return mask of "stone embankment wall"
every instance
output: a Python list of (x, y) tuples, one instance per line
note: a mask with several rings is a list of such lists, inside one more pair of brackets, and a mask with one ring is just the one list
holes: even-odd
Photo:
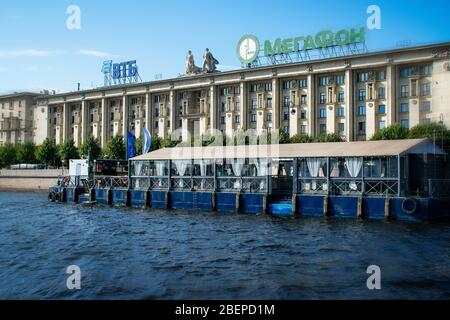
[(62, 174), (62, 170), (0, 170), (0, 190), (36, 191), (45, 190), (52, 186), (56, 184), (58, 176)]

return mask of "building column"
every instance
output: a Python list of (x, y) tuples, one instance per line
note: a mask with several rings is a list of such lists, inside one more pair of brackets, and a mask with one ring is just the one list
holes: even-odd
[(276, 130), (280, 128), (280, 111), (281, 113), (280, 106), (280, 85), (279, 87), (280, 79), (276, 78), (272, 80), (272, 111), (273, 109), (272, 117), (272, 126), (273, 130)]
[(386, 76), (387, 84), (386, 91), (387, 113), (387, 121), (386, 125), (388, 126), (392, 125), (396, 123), (396, 116), (397, 112), (396, 99), (396, 94), (395, 90), (396, 86), (396, 69), (394, 65), (389, 65), (386, 70)]
[(108, 125), (109, 121), (108, 122), (109, 114), (107, 108), (107, 103), (105, 98), (102, 98), (101, 103), (101, 117), (102, 121), (101, 138), (101, 147), (105, 149), (108, 139), (108, 133), (109, 129)]
[(247, 97), (247, 86), (246, 82), (241, 82), (240, 85), (240, 111), (239, 109), (241, 120), (241, 127), (243, 131), (247, 130), (248, 126), (248, 112), (247, 108), (248, 104)]
[[(170, 115), (169, 120), (170, 118), (170, 124), (169, 128), (170, 130), (169, 134), (171, 134), (177, 129), (176, 118), (177, 113), (176, 98), (176, 92), (173, 90), (170, 91), (169, 100), (169, 105), (171, 105), (167, 109)], [(164, 122), (164, 126), (167, 126), (166, 122), (165, 124)], [(166, 131), (164, 127), (164, 132)]]
[(353, 78), (353, 72), (350, 70), (346, 70), (345, 75), (345, 131), (346, 141), (353, 141), (354, 129), (353, 112), (354, 114), (353, 99), (353, 93), (354, 89)]
[(146, 115), (146, 127), (150, 133), (152, 132), (153, 124), (153, 117), (151, 105), (152, 105), (152, 100), (151, 102), (152, 97), (150, 93), (146, 93), (145, 97), (146, 101), (146, 105), (145, 109)]
[(70, 123), (69, 118), (70, 120), (70, 108), (69, 104), (65, 103), (63, 105), (63, 139), (62, 143), (64, 143), (69, 140)]
[(315, 99), (316, 89), (315, 91), (316, 86), (315, 79), (314, 75), (310, 74), (309, 74), (307, 78), (308, 84), (307, 92), (308, 100), (308, 107), (307, 116), (308, 124), (308, 128), (307, 132), (310, 137), (315, 136), (316, 128), (316, 118), (317, 120), (316, 113)]
[(122, 125), (122, 133), (124, 138), (126, 138), (127, 134), (127, 131), (129, 127), (129, 114), (128, 101), (128, 97), (129, 96), (125, 95), (123, 97), (122, 109), (123, 107), (122, 116), (123, 114)]
[(82, 144), (85, 143), (88, 137), (88, 128), (89, 118), (88, 113), (87, 111), (88, 107), (85, 100), (82, 100), (81, 105), (81, 142)]
[(217, 120), (218, 116), (217, 115), (219, 108), (217, 104), (216, 86), (212, 85), (210, 88), (210, 118), (211, 116), (210, 124), (210, 128), (216, 130), (218, 129), (218, 125)]
[(366, 140), (369, 140), (376, 132), (376, 110), (377, 108), (375, 104), (375, 100), (370, 102), (366, 102), (365, 107), (366, 105)]

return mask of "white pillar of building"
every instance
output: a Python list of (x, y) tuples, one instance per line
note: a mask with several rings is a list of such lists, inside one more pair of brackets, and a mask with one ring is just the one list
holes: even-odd
[(82, 100), (81, 105), (81, 143), (85, 143), (88, 137), (88, 125), (89, 121), (88, 108), (87, 104), (85, 100)]
[(122, 113), (123, 117), (122, 122), (122, 134), (125, 139), (127, 135), (127, 131), (129, 127), (129, 113), (128, 100), (128, 96), (125, 94), (124, 93), (122, 105), (123, 110)]
[(65, 103), (63, 105), (63, 136), (62, 143), (64, 143), (69, 139), (70, 121), (69, 122), (70, 114), (70, 108), (69, 104)]
[(152, 100), (151, 102), (152, 97), (150, 93), (146, 93), (145, 98), (146, 102), (145, 107), (145, 113), (146, 117), (145, 120), (146, 124), (145, 127), (149, 130), (147, 131), (152, 132), (153, 124), (153, 117), (152, 110), (151, 105), (152, 107)]
[(248, 124), (248, 112), (247, 108), (248, 104), (247, 93), (247, 85), (245, 82), (241, 82), (240, 85), (240, 108), (241, 126), (242, 130), (246, 131), (248, 127), (247, 122)]
[[(169, 135), (170, 134), (176, 130), (178, 126), (177, 127), (176, 120), (177, 111), (176, 100), (176, 92), (173, 90), (170, 91), (169, 100), (169, 106), (165, 105), (166, 111), (165, 117), (166, 115), (167, 117), (167, 111), (170, 116), (169, 118), (170, 120), (170, 125), (169, 127), (170, 131)], [(164, 121), (164, 126), (166, 127), (167, 125)], [(165, 128), (164, 127), (164, 132), (166, 132)], [(161, 126), (161, 121), (160, 124)]]
[(101, 130), (101, 144), (102, 148), (105, 148), (108, 140), (108, 138), (109, 126), (108, 128), (109, 120), (108, 122), (109, 114), (107, 108), (107, 102), (105, 98), (102, 98), (101, 103)]
[(280, 105), (280, 84), (279, 86), (280, 80), (276, 78), (272, 80), (272, 111), (273, 109), (272, 116), (272, 126), (273, 130), (278, 130), (280, 127), (280, 112), (281, 114)]
[(308, 128), (307, 132), (309, 136), (314, 136), (316, 131), (316, 108), (315, 104), (316, 98), (315, 100), (316, 89), (315, 91), (316, 86), (315, 79), (314, 75), (310, 74), (309, 74), (307, 78), (308, 86), (307, 91), (308, 107), (307, 116), (308, 124)]
[(353, 93), (354, 89), (353, 78), (353, 72), (349, 69), (345, 71), (345, 131), (346, 141), (352, 141), (354, 132), (353, 107)]
[(218, 119), (217, 113), (218, 115), (218, 109), (217, 99), (216, 86), (212, 85), (210, 87), (210, 106), (211, 104), (210, 111), (210, 125), (212, 129), (216, 129), (218, 128), (217, 117)]
[(387, 113), (387, 121), (386, 125), (388, 126), (392, 125), (396, 123), (396, 115), (397, 111), (396, 100), (396, 95), (395, 91), (396, 85), (396, 68), (392, 65), (388, 65), (386, 71), (386, 76), (387, 86), (386, 91)]

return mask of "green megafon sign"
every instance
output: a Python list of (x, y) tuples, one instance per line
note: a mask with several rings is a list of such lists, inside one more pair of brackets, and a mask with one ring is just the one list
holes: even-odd
[(342, 46), (354, 43), (361, 43), (365, 42), (365, 28), (363, 27), (357, 29), (343, 29), (336, 32), (326, 30), (319, 32), (315, 35), (299, 36), (292, 38), (279, 38), (274, 41), (266, 40), (262, 48), (257, 36), (251, 35), (246, 35), (241, 38), (237, 47), (237, 54), (240, 61), (245, 64), (254, 62), (259, 55), (261, 50), (264, 50), (264, 56), (269, 57), (282, 54), (288, 54), (301, 51), (317, 49), (333, 46)]

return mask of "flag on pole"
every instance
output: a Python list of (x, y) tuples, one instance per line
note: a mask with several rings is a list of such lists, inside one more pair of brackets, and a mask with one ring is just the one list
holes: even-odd
[(152, 137), (148, 129), (145, 126), (144, 131), (144, 140), (142, 153), (145, 154), (149, 153), (150, 149), (151, 149), (152, 141)]
[(126, 150), (127, 156), (127, 160), (136, 156), (136, 138), (134, 134), (127, 130), (127, 146)]

